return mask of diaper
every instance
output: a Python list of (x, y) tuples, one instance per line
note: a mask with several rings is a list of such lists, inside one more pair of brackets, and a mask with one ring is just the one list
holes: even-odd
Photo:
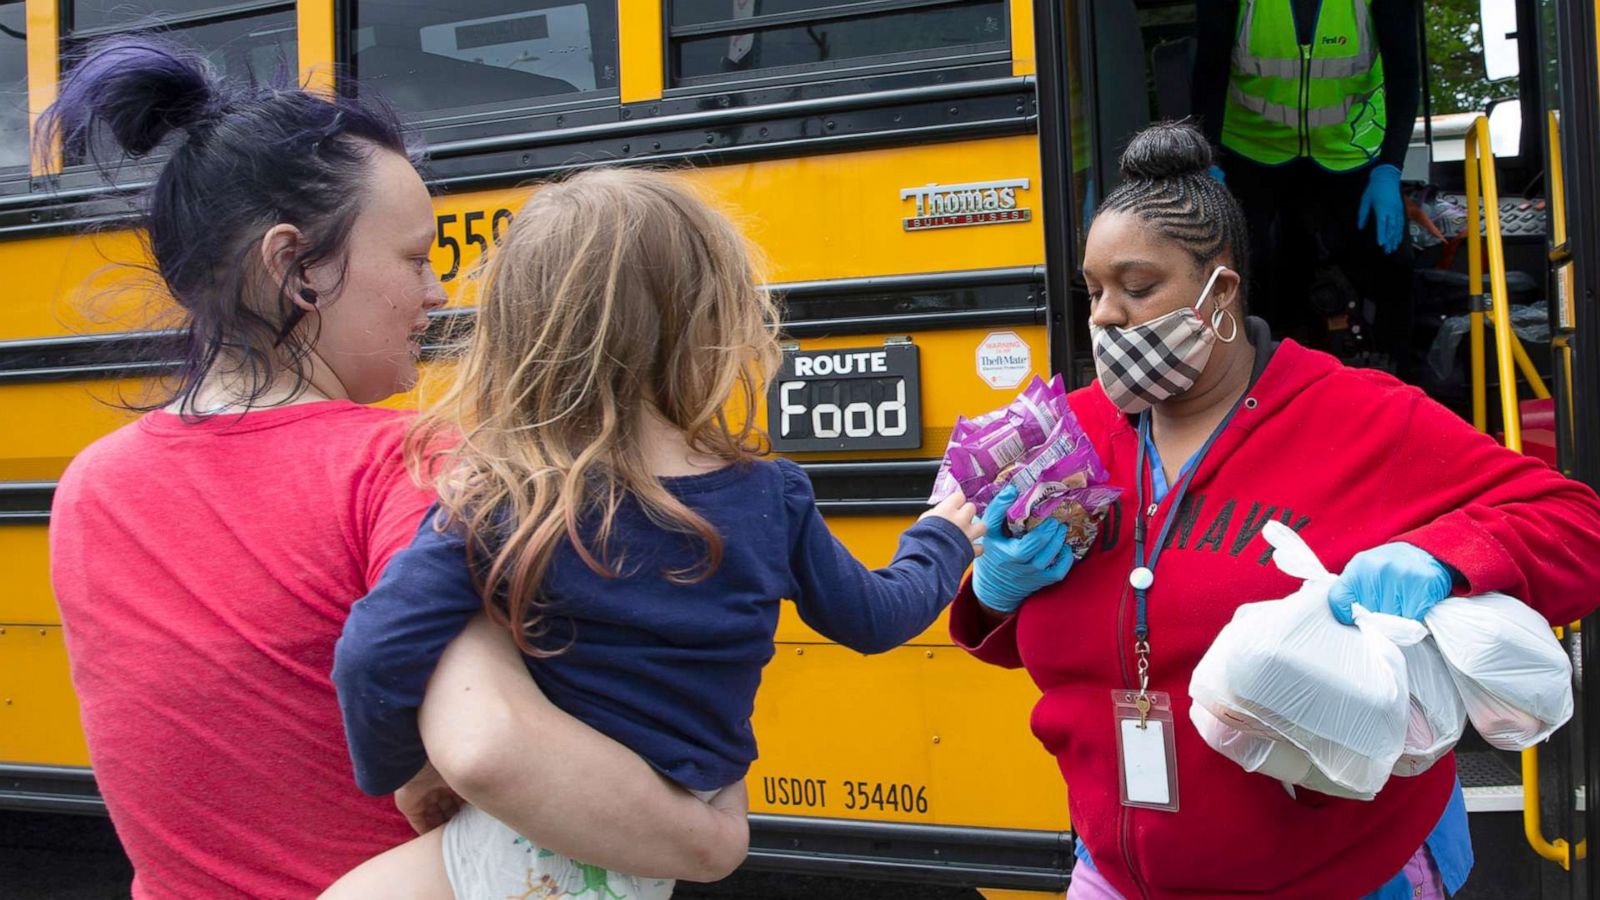
[[(531, 843), (502, 822), (474, 807), (465, 805), (444, 827), (442, 842), (445, 871), (457, 900), (566, 900), (668, 900), (676, 883), (671, 879), (631, 876), (581, 862)], [(700, 795), (708, 800), (715, 792)]]

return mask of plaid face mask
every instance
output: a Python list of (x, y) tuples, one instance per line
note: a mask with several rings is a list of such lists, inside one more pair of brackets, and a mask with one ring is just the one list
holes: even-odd
[[(1217, 277), (1226, 267), (1219, 266), (1213, 271), (1194, 307), (1184, 307), (1140, 325), (1129, 328), (1092, 326), (1091, 331), (1098, 378), (1111, 401), (1126, 414), (1137, 414), (1160, 402), (1189, 391), (1206, 365), (1218, 336), (1217, 328), (1226, 311), (1220, 308), (1215, 311), (1211, 328), (1206, 328), (1197, 311), (1209, 295)], [(1238, 335), (1236, 326), (1229, 342)]]

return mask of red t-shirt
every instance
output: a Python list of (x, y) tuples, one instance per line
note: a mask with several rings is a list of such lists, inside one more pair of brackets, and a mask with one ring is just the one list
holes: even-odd
[(50, 532), (52, 574), (94, 772), (116, 829), (135, 869), (134, 898), (286, 898), (315, 896), (350, 867), (414, 835), (390, 800), (365, 797), (355, 786), (330, 676), (334, 647), (351, 604), (374, 584), (391, 555), (409, 543), (432, 497), (409, 479), (401, 457), (405, 416), (344, 401), (328, 400), (187, 424), (171, 413), (154, 412), (96, 442), (72, 461), (55, 495)]

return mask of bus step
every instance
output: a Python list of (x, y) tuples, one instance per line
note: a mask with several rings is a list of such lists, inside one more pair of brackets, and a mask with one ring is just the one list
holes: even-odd
[(1523, 801), (1520, 766), (1516, 755), (1486, 747), (1482, 749), (1458, 749), (1456, 755), (1457, 771), (1469, 813), (1486, 812), (1507, 812), (1521, 810)]

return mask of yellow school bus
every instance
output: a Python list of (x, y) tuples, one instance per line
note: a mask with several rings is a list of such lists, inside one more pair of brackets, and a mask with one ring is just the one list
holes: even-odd
[[(204, 49), (227, 74), (268, 80), (281, 65), (316, 88), (381, 92), (415, 124), (429, 147), (428, 178), (438, 192), (435, 267), (449, 284), (485, 254), (537, 182), (577, 167), (608, 164), (685, 167), (766, 252), (771, 286), (786, 298), (786, 362), (760, 415), (779, 450), (804, 464), (832, 529), (868, 564), (881, 564), (924, 501), (955, 417), (1001, 406), (1034, 374), (1064, 373), (1074, 387), (1092, 378), (1078, 257), (1088, 213), (1115, 184), (1115, 153), (1131, 132), (1154, 118), (1180, 115), (1194, 2), (1163, 0), (304, 0), (30, 0), (0, 4), (0, 263), (10, 291), (0, 310), (0, 807), (100, 813), (47, 576), (46, 538), (53, 484), (76, 451), (129, 418), (110, 401), (137, 393), (170, 364), (171, 334), (150, 325), (161, 298), (125, 266), (141, 260), (126, 198), (150, 171), (130, 164), (109, 190), (90, 169), (29, 156), (28, 130), (85, 41), (155, 27)], [(899, 649), (869, 659), (826, 641), (785, 612), (754, 720), (763, 753), (749, 775), (753, 828), (750, 869), (978, 887), (990, 896), (1065, 890), (1074, 842), (1060, 776), (1026, 725), (1037, 692), (1024, 674), (982, 666), (951, 645), (942, 622)], [(1555, 393), (1553, 423), (1524, 431), (1573, 477), (1600, 481), (1600, 317), (1591, 265), (1600, 259), (1600, 62), (1593, 0), (1473, 0), (1469, 16), (1513, 16), (1519, 73), (1485, 82), (1518, 103), (1521, 124), (1497, 127), (1498, 169), (1477, 127), (1422, 129), (1420, 177), (1464, 196), (1490, 193), (1497, 170), (1529, 186), (1490, 205), (1490, 274), (1520, 274), (1540, 287), (1549, 334), (1526, 340), (1528, 392)], [(1583, 715), (1529, 760), (1463, 745), (1462, 763), (1480, 862), (1473, 883), (1520, 885), (1509, 895), (1600, 896), (1580, 856), (1595, 775), (1583, 729), (1600, 719), (1585, 701)], [(1523, 422), (1508, 349), (1499, 375), (1473, 367), (1483, 426), (1515, 434)], [(1487, 305), (1463, 289), (1459, 308), (1475, 325), (1505, 312), (1504, 289)], [(1455, 2), (1428, 5), (1424, 17), (1462, 14)], [(1483, 397), (1498, 382), (1504, 403), (1491, 410)], [(458, 304), (440, 319), (472, 315)]]

